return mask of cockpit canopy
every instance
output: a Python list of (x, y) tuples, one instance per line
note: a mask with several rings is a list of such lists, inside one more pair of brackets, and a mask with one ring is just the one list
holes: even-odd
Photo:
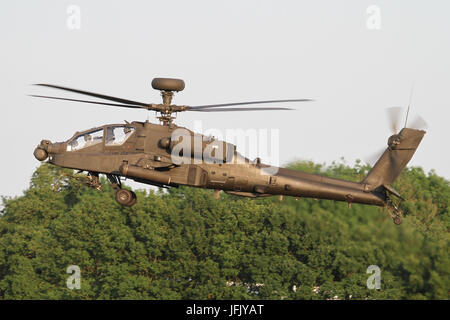
[(135, 129), (134, 127), (126, 125), (111, 125), (106, 127), (88, 130), (82, 133), (78, 134), (69, 140), (67, 144), (67, 151), (75, 151), (83, 149), (97, 144), (104, 143), (106, 147), (117, 146), (123, 145), (130, 136), (134, 133)]

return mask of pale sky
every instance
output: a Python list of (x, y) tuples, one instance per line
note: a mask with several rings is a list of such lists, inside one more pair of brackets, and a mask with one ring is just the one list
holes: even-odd
[[(175, 95), (174, 104), (195, 105), (253, 100), (309, 98), (316, 102), (298, 104), (298, 110), (279, 112), (199, 113), (195, 112), (178, 114), (177, 124), (193, 129), (196, 121), (201, 121), (203, 129), (278, 129), (280, 137), (279, 156), (281, 166), (297, 158), (329, 163), (343, 156), (351, 165), (356, 158), (365, 159), (385, 145), (390, 134), (385, 109), (394, 106), (407, 106), (412, 83), (414, 88), (410, 120), (418, 113), (428, 124), (427, 133), (409, 165), (422, 166), (427, 172), (433, 168), (440, 175), (450, 179), (448, 133), (450, 77), (450, 1), (369, 1), (359, 0), (335, 1), (235, 1), (91, 1), (70, 0), (34, 1), (2, 1), (0, 13), (1, 115), (3, 121), (0, 195), (17, 196), (28, 187), (31, 174), (40, 163), (33, 157), (33, 150), (41, 140), (62, 141), (68, 139), (74, 132), (109, 123), (148, 119), (157, 122), (152, 112), (49, 100), (27, 97), (29, 93), (78, 98), (82, 96), (29, 85), (33, 83), (51, 83), (142, 101), (157, 103), (161, 101), (159, 93), (150, 87), (153, 77), (172, 77), (185, 79), (186, 89)], [(74, 28), (72, 5), (80, 10), (80, 29)]]

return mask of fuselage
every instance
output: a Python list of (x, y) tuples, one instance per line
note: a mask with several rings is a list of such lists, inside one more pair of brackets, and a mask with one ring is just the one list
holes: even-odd
[[(366, 190), (365, 184), (282, 168), (273, 167), (263, 164), (259, 160), (251, 161), (237, 153), (234, 145), (202, 136), (182, 127), (153, 124), (149, 122), (134, 122), (125, 124), (111, 124), (75, 133), (69, 140), (59, 143), (53, 143), (43, 140), (36, 150), (41, 149), (48, 153), (49, 162), (58, 166), (91, 172), (125, 177), (147, 184), (163, 186), (178, 186), (182, 185), (219, 190), (242, 196), (255, 197), (275, 195), (281, 195), (333, 200), (384, 206), (386, 199), (385, 194)], [(194, 140), (187, 143), (190, 138)]]

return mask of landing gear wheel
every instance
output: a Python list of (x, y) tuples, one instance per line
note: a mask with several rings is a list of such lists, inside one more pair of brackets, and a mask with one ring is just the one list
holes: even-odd
[(129, 204), (127, 205), (131, 207), (132, 206), (136, 203), (137, 199), (137, 198), (136, 194), (132, 191), (131, 190), (132, 198)]
[(131, 206), (135, 204), (137, 198), (134, 192), (129, 190), (123, 189), (118, 189), (115, 196), (116, 201), (121, 205), (126, 206)]

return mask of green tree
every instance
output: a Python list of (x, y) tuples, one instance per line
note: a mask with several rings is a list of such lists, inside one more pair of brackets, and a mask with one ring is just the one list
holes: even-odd
[[(29, 187), (22, 196), (3, 200), (4, 208), (0, 217), (0, 299), (334, 299), (447, 299), (450, 286), (449, 239), (449, 182), (434, 172), (426, 174), (419, 168), (406, 168), (394, 186), (407, 200), (400, 204), (407, 214), (402, 225), (394, 225), (388, 215), (375, 207), (355, 204), (350, 208), (341, 202), (286, 198), (280, 202), (274, 197), (254, 200), (223, 194), (220, 200), (214, 200), (212, 191), (192, 188), (177, 188), (155, 192), (137, 191), (138, 201), (132, 208), (122, 207), (115, 202), (113, 189), (103, 180), (104, 188), (100, 191), (84, 186), (84, 175), (43, 163), (33, 175)], [(371, 169), (358, 162), (351, 167), (341, 161), (328, 166), (307, 162), (293, 162), (290, 168), (358, 181)], [(368, 265), (378, 265), (381, 270), (381, 290), (369, 290), (366, 285)], [(77, 264), (81, 270), (81, 290), (68, 290), (66, 268)]]

